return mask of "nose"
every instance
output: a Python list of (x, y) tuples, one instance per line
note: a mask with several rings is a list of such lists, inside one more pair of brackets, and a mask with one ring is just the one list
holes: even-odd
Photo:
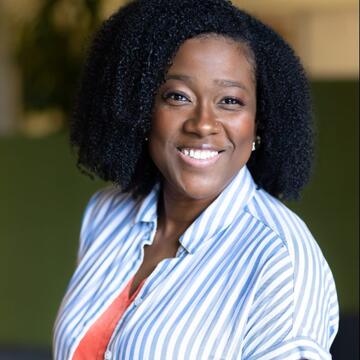
[(216, 134), (220, 131), (219, 124), (217, 120), (213, 110), (210, 105), (204, 104), (199, 104), (194, 108), (193, 113), (189, 114), (189, 118), (185, 121), (183, 126), (185, 132), (189, 133), (194, 134), (199, 137), (205, 137), (211, 135)]

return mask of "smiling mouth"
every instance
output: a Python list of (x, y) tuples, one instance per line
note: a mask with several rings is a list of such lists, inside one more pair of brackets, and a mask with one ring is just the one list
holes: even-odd
[(199, 160), (205, 160), (215, 158), (220, 152), (221, 151), (209, 150), (203, 150), (187, 148), (182, 148), (178, 149), (182, 154), (188, 157)]
[(220, 155), (224, 150), (205, 149), (187, 148), (177, 148), (178, 153), (180, 157), (185, 163), (194, 167), (205, 167), (213, 164), (219, 159)]

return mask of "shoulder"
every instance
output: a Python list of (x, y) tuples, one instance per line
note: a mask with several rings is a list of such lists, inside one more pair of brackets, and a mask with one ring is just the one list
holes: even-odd
[(83, 225), (96, 224), (98, 223), (108, 216), (114, 211), (127, 213), (132, 211), (136, 205), (136, 202), (129, 193), (123, 193), (118, 187), (110, 186), (99, 190), (93, 194), (90, 198), (86, 207), (82, 223)]
[(322, 252), (305, 222), (295, 213), (280, 201), (269, 194), (265, 191), (260, 189), (256, 191), (254, 195), (247, 205), (246, 210), (255, 218), (274, 233), (281, 240), (288, 251), (289, 255), (292, 259), (295, 268), (299, 266), (301, 261), (305, 257), (310, 257), (308, 261), (320, 262), (324, 261)]
[(121, 189), (114, 186), (109, 186), (99, 190), (92, 195), (85, 208), (81, 224), (80, 238), (80, 242), (78, 254), (78, 260), (81, 259), (84, 254), (90, 246), (93, 241), (103, 232), (116, 224), (122, 223), (125, 219), (127, 221), (134, 217), (137, 209), (138, 202), (134, 200), (131, 194), (122, 192)]
[(279, 200), (274, 197), (262, 189), (257, 189), (248, 204), (246, 209), (249, 213), (274, 231), (280, 237), (284, 239), (288, 239), (295, 235), (301, 233), (305, 236), (311, 237), (311, 234), (303, 220)]
[[(283, 340), (300, 339), (309, 339), (327, 352), (335, 336), (338, 328), (338, 304), (334, 280), (330, 269), (315, 239), (302, 219), (278, 200), (262, 190), (257, 190), (245, 209), (250, 215), (262, 224), (273, 236), (274, 241), (281, 242), (282, 261), (287, 266), (275, 275), (274, 271), (278, 268), (268, 261), (262, 272), (262, 278), (259, 284), (259, 291), (266, 289), (265, 293), (270, 294), (269, 299), (273, 298), (273, 285), (276, 279), (281, 279), (281, 275), (288, 274), (287, 281), (290, 291), (287, 295), (287, 299), (291, 299), (291, 306), (289, 322), (289, 331)], [(279, 258), (279, 254), (274, 256)]]
[(294, 281), (304, 280), (305, 272), (310, 277), (320, 277), (325, 281), (333, 281), (331, 272), (329, 267), (320, 248), (306, 224), (299, 216), (278, 200), (263, 190), (257, 190), (246, 208), (249, 213), (272, 232), (277, 239), (280, 239), (286, 249), (293, 266), (294, 272)]

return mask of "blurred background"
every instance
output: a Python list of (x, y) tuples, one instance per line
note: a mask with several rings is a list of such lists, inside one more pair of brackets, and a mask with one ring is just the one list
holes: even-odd
[[(80, 174), (75, 165), (76, 161), (68, 145), (67, 123), (85, 52), (91, 35), (100, 23), (126, 1), (116, 0), (0, 0), (0, 285), (0, 359), (50, 359), (52, 328), (58, 307), (74, 269), (82, 214), (90, 195), (105, 184), (99, 180), (92, 180)], [(317, 141), (317, 153), (314, 175), (300, 202), (287, 204), (305, 220), (318, 242), (333, 272), (337, 286), (341, 313), (340, 330), (332, 349), (334, 359), (358, 359), (358, 314), (359, 310), (358, 261), (358, 134), (359, 20), (357, 0), (243, 0), (233, 2), (269, 24), (291, 43), (301, 58), (310, 77), (313, 95)]]

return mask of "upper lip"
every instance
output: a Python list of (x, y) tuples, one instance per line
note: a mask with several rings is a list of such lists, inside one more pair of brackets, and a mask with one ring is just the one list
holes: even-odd
[(186, 149), (203, 150), (220, 152), (224, 151), (224, 149), (212, 144), (203, 143), (205, 144), (185, 144), (177, 146), (178, 151), (179, 150)]

